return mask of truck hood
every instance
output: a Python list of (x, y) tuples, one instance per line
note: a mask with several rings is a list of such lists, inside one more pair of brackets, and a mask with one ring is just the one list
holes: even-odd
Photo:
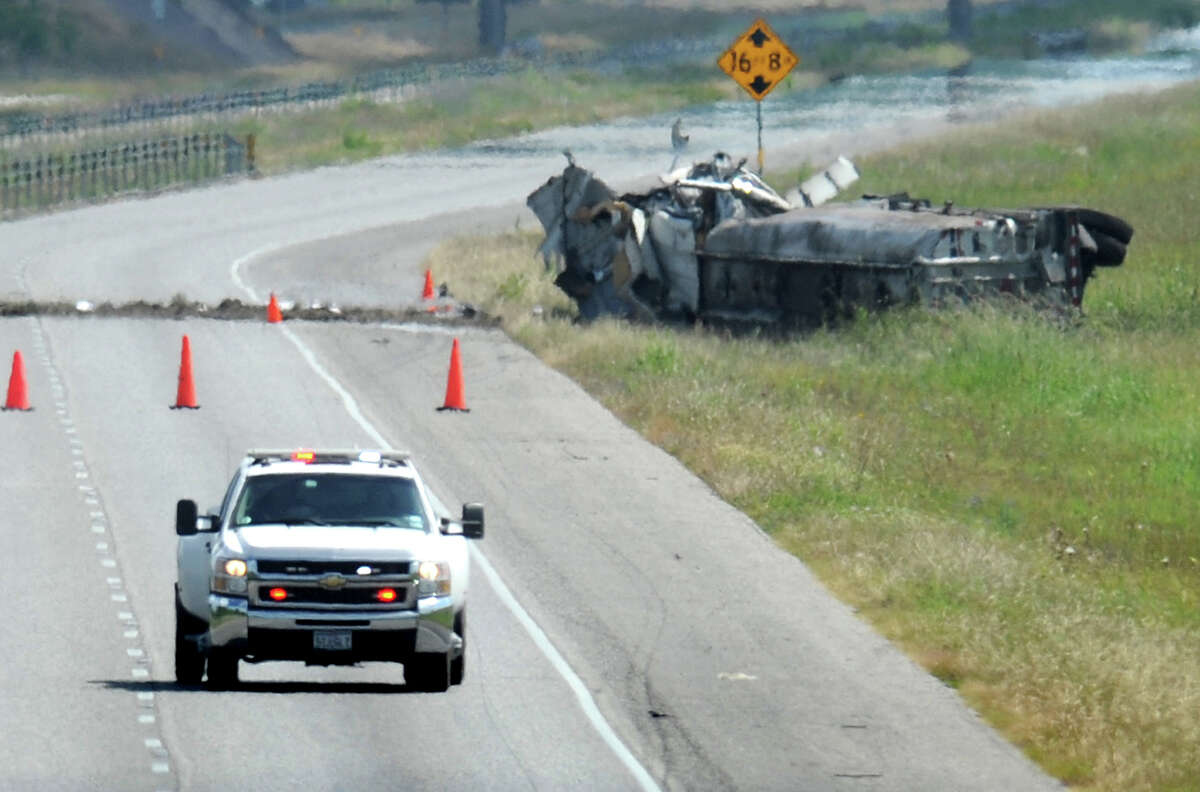
[(392, 527), (353, 527), (269, 524), (245, 526), (236, 530), (235, 535), (247, 556), (285, 560), (311, 560), (318, 559), (341, 560), (358, 560), (368, 558), (375, 560), (395, 560), (436, 559), (443, 537), (418, 530)]

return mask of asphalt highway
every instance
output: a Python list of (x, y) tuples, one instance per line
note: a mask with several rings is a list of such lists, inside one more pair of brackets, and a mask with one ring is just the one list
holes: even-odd
[[(806, 569), (668, 455), (646, 443), (572, 384), (496, 332), (472, 328), (253, 321), (101, 319), (85, 316), (0, 319), (0, 350), (6, 373), (12, 349), (24, 352), (33, 412), (0, 414), (1, 589), (8, 607), (0, 625), (0, 789), (390, 789), (1038, 790), (1059, 788), (964, 706), (954, 692), (925, 673), (828, 595)], [(178, 687), (173, 680), (174, 502), (183, 496), (214, 505), (243, 450), (255, 446), (380, 446), (408, 448), (444, 504), (483, 500), (488, 509), (488, 538), (477, 544), (472, 573), (466, 683), (444, 694), (409, 693), (399, 668), (382, 664), (346, 669), (242, 664), (243, 687), (226, 693)], [(420, 254), (445, 234), (509, 227), (523, 217), (519, 199), (563, 165), (536, 159), (496, 162), (430, 154), (62, 212), (0, 225), (0, 296), (10, 300), (259, 299), (274, 290), (301, 299), (396, 305), (420, 294)], [(468, 413), (439, 413), (454, 335), (461, 338)], [(200, 410), (172, 410), (183, 334), (190, 336)], [(652, 171), (650, 164), (612, 157), (614, 181)]]

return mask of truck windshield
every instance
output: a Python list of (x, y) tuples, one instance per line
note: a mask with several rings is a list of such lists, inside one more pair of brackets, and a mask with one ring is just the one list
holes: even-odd
[(268, 474), (248, 478), (239, 496), (233, 517), (237, 526), (268, 523), (390, 526), (426, 530), (427, 524), (415, 482), (409, 479), (388, 477), (341, 474), (298, 475), (294, 474)]

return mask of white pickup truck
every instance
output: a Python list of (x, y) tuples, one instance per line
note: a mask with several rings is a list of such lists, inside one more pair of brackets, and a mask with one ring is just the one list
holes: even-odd
[(407, 453), (391, 451), (265, 450), (248, 452), (230, 483), (218, 513), (200, 516), (194, 500), (179, 500), (176, 513), (177, 555), (175, 669), (180, 684), (199, 685), (207, 671), (208, 686), (222, 689), (237, 684), (239, 662), (298, 661), (318, 665), (344, 665), (367, 661), (402, 662), (406, 686), (425, 691), (443, 691), (462, 682), (465, 668), (466, 606), (469, 566), (466, 540), (483, 537), (484, 517), (481, 504), (463, 504), (461, 522), (438, 516), (432, 499)]

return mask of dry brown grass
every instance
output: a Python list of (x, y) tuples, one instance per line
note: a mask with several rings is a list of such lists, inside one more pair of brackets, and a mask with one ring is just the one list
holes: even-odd
[(317, 33), (288, 33), (286, 38), (296, 51), (306, 58), (341, 64), (363, 64), (384, 63), (429, 56), (435, 51), (430, 44), (411, 37), (398, 37), (372, 30), (362, 26), (355, 26), (346, 29), (325, 31)]

